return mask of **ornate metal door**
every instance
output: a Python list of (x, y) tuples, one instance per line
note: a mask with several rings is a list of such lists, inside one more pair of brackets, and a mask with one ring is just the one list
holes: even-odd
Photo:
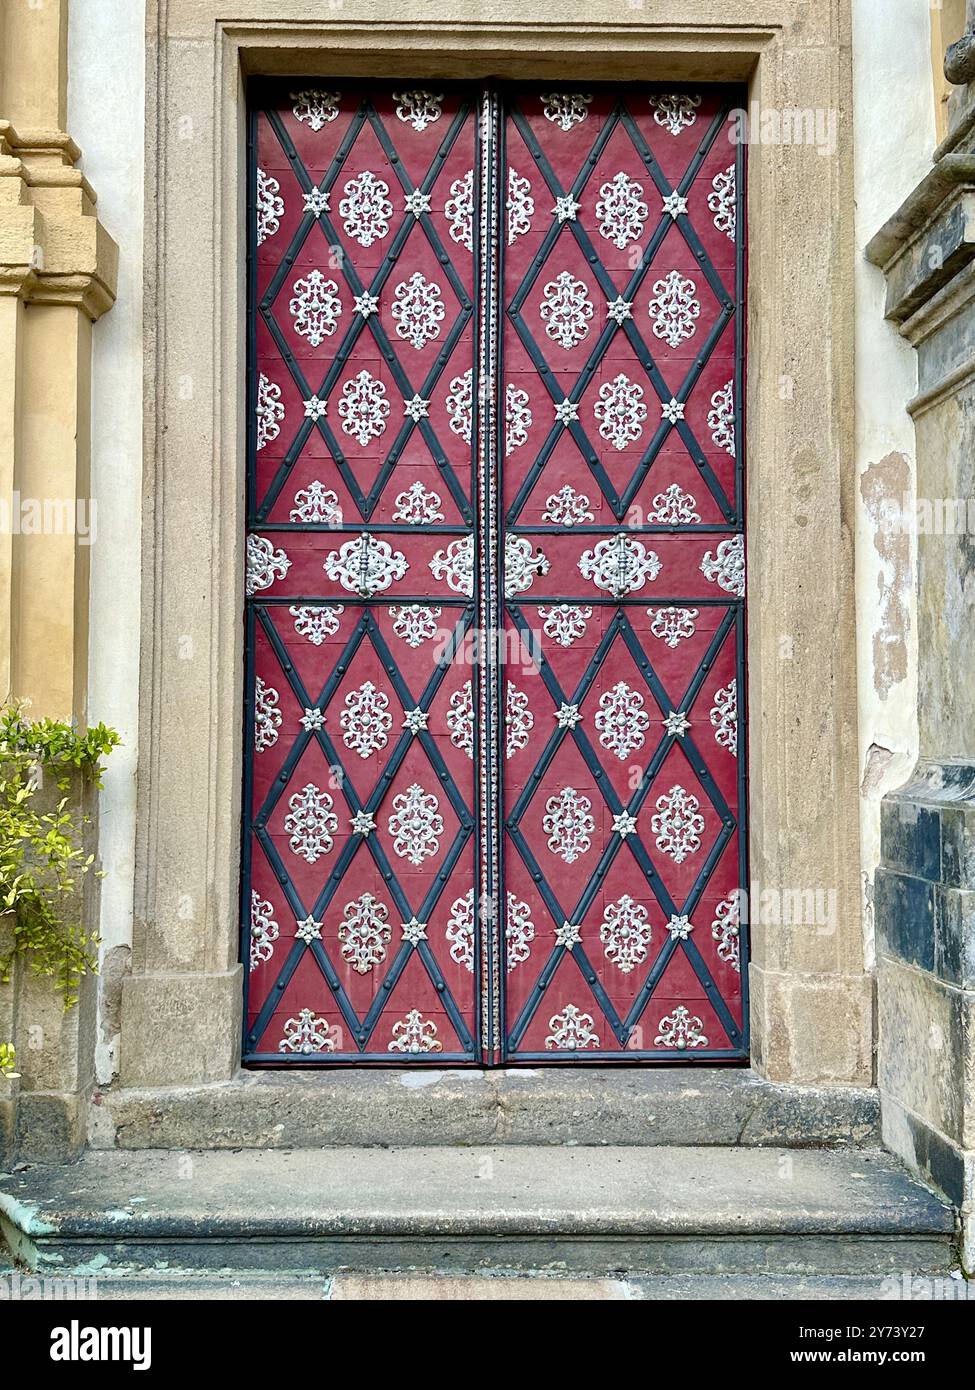
[(246, 731), (242, 938), (248, 969), (244, 1060), (261, 1063), (715, 1060), (747, 1056), (738, 884), (746, 884), (744, 760), (736, 713), (744, 666), (742, 368), (744, 343), (743, 150), (731, 138), (737, 91), (635, 87), (585, 90), (327, 83), (318, 79), (255, 89), (250, 129), (249, 384)]

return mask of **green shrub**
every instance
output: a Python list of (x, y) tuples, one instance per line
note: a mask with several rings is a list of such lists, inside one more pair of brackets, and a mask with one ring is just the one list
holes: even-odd
[(98, 938), (77, 921), (65, 920), (66, 901), (92, 867), (94, 856), (85, 854), (80, 842), (85, 818), (77, 821), (64, 794), (52, 810), (40, 810), (36, 800), (44, 779), (50, 775), (59, 791), (68, 793), (73, 771), (101, 786), (101, 761), (120, 741), (118, 733), (100, 724), (80, 733), (69, 724), (49, 719), (27, 721), (20, 705), (0, 709), (0, 911), (13, 914), (13, 949), (0, 957), (0, 981), (8, 981), (14, 956), (22, 956), (32, 973), (53, 977), (68, 1009), (76, 1002), (80, 977), (97, 969)]

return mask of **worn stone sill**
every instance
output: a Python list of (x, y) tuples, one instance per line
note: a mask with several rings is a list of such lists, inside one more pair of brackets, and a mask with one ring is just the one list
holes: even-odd
[(879, 1143), (879, 1099), (870, 1088), (801, 1086), (770, 1083), (746, 1069), (553, 1068), (486, 1071), (403, 1069), (242, 1072), (226, 1084), (146, 1090), (113, 1087), (96, 1093), (90, 1112), (89, 1137), (94, 1148), (281, 1148), (392, 1145), (550, 1144), (555, 1145), (701, 1145), (858, 1146)]

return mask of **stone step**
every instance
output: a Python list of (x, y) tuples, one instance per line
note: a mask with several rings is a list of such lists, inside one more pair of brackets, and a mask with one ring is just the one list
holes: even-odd
[(309, 1072), (245, 1072), (225, 1085), (153, 1090), (111, 1089), (97, 1095), (91, 1114), (91, 1143), (98, 1148), (315, 1148), (325, 1146), (530, 1144), (690, 1145), (873, 1146), (880, 1144), (877, 1091), (867, 1088), (795, 1086), (769, 1082), (745, 1068), (565, 1068), (476, 1070), (423, 1068), (324, 1070)]
[(946, 1274), (953, 1266), (954, 1213), (880, 1150), (836, 1151), (741, 1148), (499, 1146), (457, 1149), (440, 1147), (388, 1149), (90, 1152), (75, 1166), (33, 1166), (0, 1179), (0, 1230), (17, 1259), (34, 1269), (110, 1274), (119, 1267), (148, 1271), (175, 1267), (198, 1270), (439, 1271), (452, 1274), (526, 1270), (595, 1276), (717, 1274), (841, 1275)]
[(975, 1301), (975, 1283), (967, 1283), (960, 1270), (934, 1275), (903, 1271), (865, 1275), (720, 1274), (596, 1276), (555, 1274), (543, 1271), (478, 1273), (384, 1272), (341, 1271), (332, 1275), (303, 1271), (232, 1270), (207, 1272), (180, 1269), (72, 1277), (53, 1273), (45, 1278), (4, 1266), (0, 1254), (0, 1299), (22, 1300), (173, 1301), (239, 1301), (253, 1303), (308, 1301), (666, 1301), (685, 1302), (798, 1301)]

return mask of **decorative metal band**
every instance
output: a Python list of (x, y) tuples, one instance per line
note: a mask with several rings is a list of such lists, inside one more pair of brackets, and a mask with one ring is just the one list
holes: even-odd
[(500, 302), (500, 103), (494, 92), (483, 91), (479, 111), (480, 206), (480, 243), (478, 327), (478, 387), (476, 404), (478, 477), (477, 585), (480, 629), (478, 646), (480, 827), (479, 832), (479, 902), (477, 915), (480, 925), (482, 994), (481, 1001), (481, 1035), (485, 1062), (498, 1060), (502, 1029), (500, 999), (501, 954), (500, 797), (502, 683), (496, 637), (501, 628), (499, 585), (502, 550), (500, 530), (500, 422), (497, 404), (497, 381)]

